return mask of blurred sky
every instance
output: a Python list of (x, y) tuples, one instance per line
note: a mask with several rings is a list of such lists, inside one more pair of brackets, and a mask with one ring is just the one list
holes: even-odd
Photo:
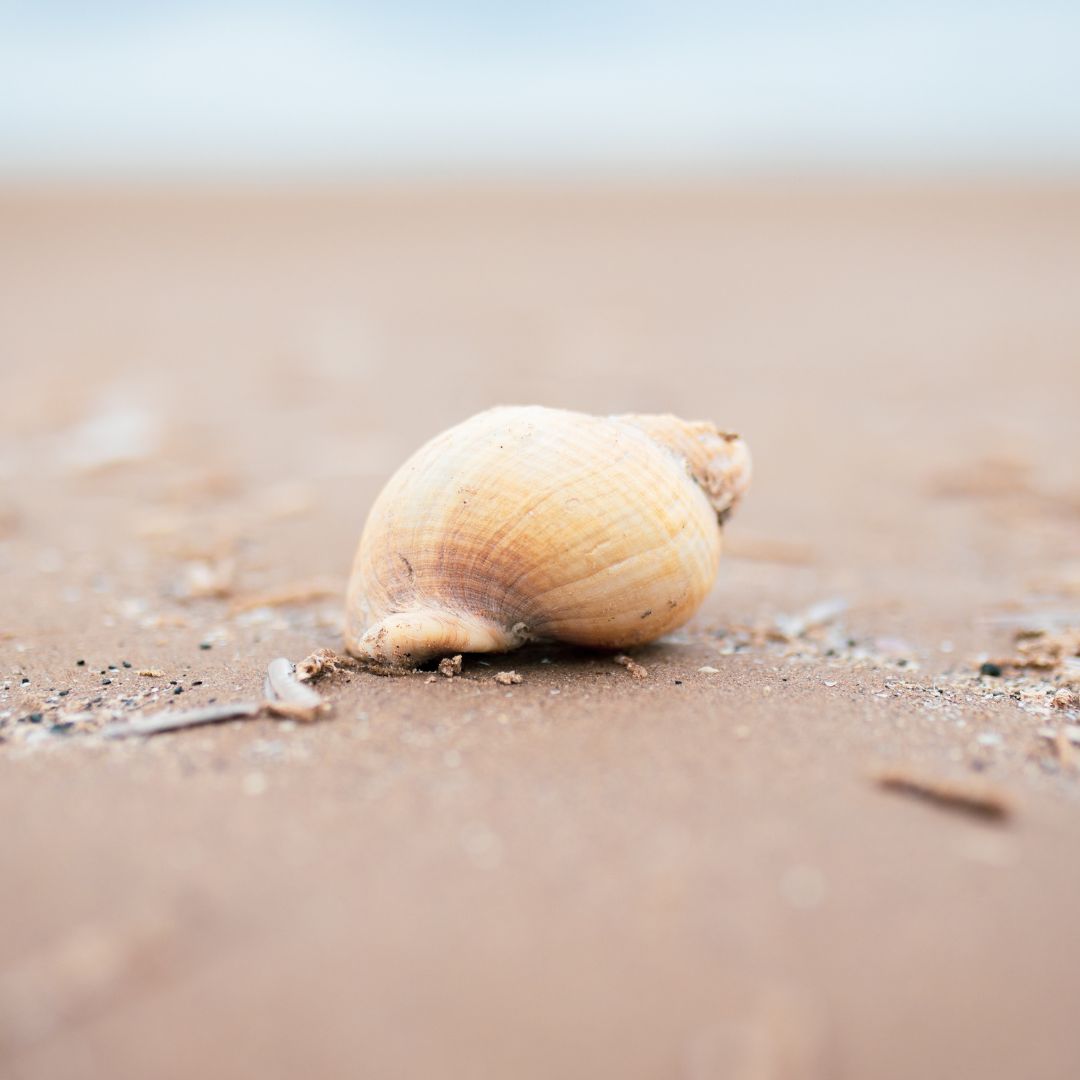
[(682, 0), (413, 3), (276, 2), (96, 2), (89, 0), (0, 1), (0, 174), (17, 175), (163, 171), (288, 173), (491, 169), (710, 169), (718, 167), (935, 167), (1074, 168), (1080, 164), (1080, 0), (966, 0), (701, 2)]

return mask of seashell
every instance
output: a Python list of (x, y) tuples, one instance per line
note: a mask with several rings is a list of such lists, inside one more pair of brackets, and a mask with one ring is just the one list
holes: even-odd
[(687, 422), (670, 415), (599, 417), (537, 406), (492, 408), (448, 430), (421, 447), (387, 483), (369, 513), (354, 562), (347, 594), (346, 641), (349, 652), (376, 670), (400, 671), (449, 654), (507, 651), (533, 640), (548, 640), (621, 650), (646, 643), (680, 626), (697, 610), (715, 581), (721, 549), (721, 524), (746, 491), (750, 476), (750, 458), (743, 440), (706, 422)]

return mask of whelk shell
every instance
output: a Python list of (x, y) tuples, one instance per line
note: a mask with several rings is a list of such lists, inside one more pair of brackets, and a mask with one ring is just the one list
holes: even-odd
[(698, 608), (714, 582), (721, 550), (721, 523), (744, 494), (750, 479), (750, 458), (744, 441), (705, 422), (687, 422), (670, 415), (600, 417), (530, 405), (490, 409), (448, 430), (421, 447), (388, 482), (370, 511), (354, 562), (347, 595), (346, 642), (350, 652), (376, 670), (399, 671), (455, 653), (508, 651), (530, 640), (553, 640), (586, 646), (623, 649), (648, 642), (684, 623)]

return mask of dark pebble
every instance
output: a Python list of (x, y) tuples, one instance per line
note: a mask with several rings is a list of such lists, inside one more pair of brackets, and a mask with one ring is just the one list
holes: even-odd
[(103, 678), (101, 681), (101, 685), (111, 685), (112, 680), (109, 678)]
[(178, 695), (183, 692), (183, 688), (178, 686), (173, 689), (174, 695)]
[(28, 715), (26, 719), (29, 723), (38, 724), (42, 722), (44, 713), (36, 712)]
[(74, 727), (74, 723), (70, 721), (53, 723), (49, 729), (52, 734), (68, 734)]
[(194, 680), (191, 685), (194, 687), (195, 686), (199, 686), (203, 685), (203, 681), (201, 680)]
[(123, 662), (122, 660), (122, 665), (125, 669), (126, 668), (130, 669), (132, 666), (131, 662), (124, 660)]
[(682, 685), (682, 680), (677, 680), (677, 679), (673, 681), (675, 685)]
[(21, 681), (21, 685), (28, 685), (30, 681), (29, 678), (28, 678), (23, 677)]
[(80, 659), (76, 661), (76, 665), (79, 666), (85, 666), (85, 662), (86, 663), (84, 659)]
[(201, 650), (210, 650), (212, 647), (212, 642), (203, 642), (198, 645)]
[(994, 677), (1001, 677), (1002, 673), (1001, 667), (997, 664), (990, 662), (983, 662), (980, 667), (980, 675)]
[(64, 690), (58, 691), (58, 695), (61, 697), (67, 696), (70, 692), (69, 688)]

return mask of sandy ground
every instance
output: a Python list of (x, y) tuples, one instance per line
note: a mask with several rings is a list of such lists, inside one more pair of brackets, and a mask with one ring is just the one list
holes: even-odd
[[(214, 1076), (754, 1078), (1077, 1077), (1080, 985), (1080, 784), (1068, 736), (1080, 717), (1059, 695), (1076, 666), (979, 676), (981, 661), (1014, 656), (1016, 629), (1080, 626), (1080, 187), (822, 185), (721, 188), (213, 193), (7, 193), (0, 198), (0, 917), (0, 1074), (21, 1080)], [(490, 668), (468, 658), (459, 679), (335, 675), (318, 683), (334, 713), (314, 726), (265, 718), (144, 739), (103, 740), (101, 724), (168, 707), (258, 696), (267, 661), (340, 646), (341, 590), (365, 514), (382, 481), (421, 440), (480, 409), (503, 401), (704, 416), (743, 432), (755, 453), (756, 487), (728, 529), (729, 548), (714, 595), (684, 632), (634, 655), (650, 675), (639, 681), (607, 657), (538, 646)], [(884, 764), (932, 781), (980, 782), (1014, 811), (992, 821), (879, 788), (872, 773)], [(819, 628), (784, 620), (827, 600)], [(490, 675), (512, 666), (524, 682), (498, 687)]]

